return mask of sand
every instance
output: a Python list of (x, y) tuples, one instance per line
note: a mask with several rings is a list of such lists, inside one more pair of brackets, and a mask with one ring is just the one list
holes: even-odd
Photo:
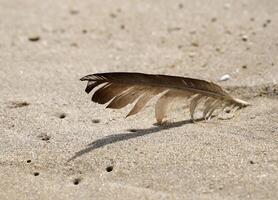
[[(259, 0), (229, 1), (216, 0), (212, 1), (191, 0), (185, 1), (171, 0), (134, 0), (74, 1), (0, 0), (0, 152), (0, 199), (147, 199), (278, 199), (278, 94), (277, 90), (278, 72), (278, 9), (276, 0), (263, 1)], [(130, 107), (120, 110), (109, 110), (90, 101), (91, 96), (84, 93), (85, 83), (78, 80), (83, 76), (91, 73), (123, 71), (166, 74), (193, 77), (216, 81), (227, 73), (231, 79), (218, 83), (237, 97), (249, 101), (252, 105), (233, 114), (191, 124), (188, 111), (183, 109), (174, 109), (170, 116), (168, 123), (162, 126), (155, 126), (153, 102), (142, 112), (135, 116), (124, 119)]]

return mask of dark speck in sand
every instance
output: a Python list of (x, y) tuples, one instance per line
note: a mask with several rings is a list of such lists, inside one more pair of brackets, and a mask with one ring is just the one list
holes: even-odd
[(59, 117), (60, 119), (64, 119), (66, 116), (66, 114), (65, 113), (61, 113), (60, 115), (59, 113)]
[(109, 166), (107, 167), (106, 168), (107, 173), (108, 172), (112, 172), (113, 170), (113, 166)]
[(34, 172), (33, 175), (35, 176), (39, 176), (39, 172)]
[(100, 123), (100, 120), (98, 119), (93, 119), (92, 122), (95, 123)]
[(40, 36), (32, 36), (27, 39), (32, 42), (36, 42), (40, 40)]
[(71, 15), (76, 15), (80, 12), (79, 11), (75, 9), (72, 9), (69, 11)]
[(118, 16), (114, 13), (110, 13), (110, 17), (112, 18), (116, 18)]
[(78, 185), (81, 181), (81, 179), (79, 178), (75, 178), (73, 181), (74, 186), (75, 185)]
[(29, 105), (31, 104), (25, 101), (12, 101), (10, 106), (8, 107), (11, 108), (19, 108), (24, 107)]
[(248, 162), (251, 164), (255, 164), (255, 162), (251, 160)]

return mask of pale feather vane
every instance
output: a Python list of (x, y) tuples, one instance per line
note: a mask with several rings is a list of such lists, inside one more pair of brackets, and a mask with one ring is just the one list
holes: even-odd
[(208, 120), (213, 114), (215, 110), (223, 110), (229, 107), (235, 109), (247, 106), (249, 104), (242, 100), (234, 98), (225, 91), (218, 85), (212, 82), (185, 77), (137, 73), (119, 72), (115, 72), (113, 73), (101, 73), (88, 75), (82, 78), (81, 81), (89, 81), (85, 90), (89, 94), (95, 87), (96, 89), (92, 97), (92, 101), (101, 104), (109, 103), (106, 108), (118, 109), (122, 108), (130, 104), (135, 103), (133, 107), (127, 116), (133, 115), (141, 111), (144, 107), (154, 96), (161, 95), (155, 106), (155, 114), (157, 122), (161, 123), (166, 116), (171, 105), (177, 100), (181, 100), (188, 99), (189, 103), (189, 108), (191, 119), (194, 120), (194, 115), (197, 105), (203, 103), (203, 117)]

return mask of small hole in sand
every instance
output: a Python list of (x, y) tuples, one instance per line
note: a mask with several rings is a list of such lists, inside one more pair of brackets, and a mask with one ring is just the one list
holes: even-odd
[(59, 113), (59, 117), (60, 119), (64, 119), (66, 116), (66, 114), (65, 113), (61, 113), (60, 115)]
[(100, 120), (98, 119), (93, 119), (92, 122), (95, 123), (100, 123)]
[(125, 29), (125, 25), (121, 25), (120, 27), (123, 31)]
[(137, 130), (135, 129), (130, 129), (127, 131), (132, 132), (137, 132)]
[(49, 141), (51, 137), (52, 136), (47, 135), (47, 133), (42, 133), (37, 136), (37, 137), (44, 141)]
[(80, 12), (79, 11), (75, 9), (72, 9), (68, 12), (72, 15), (76, 15)]
[(40, 40), (40, 37), (38, 36), (32, 36), (27, 39), (32, 42), (36, 42)]
[(73, 47), (78, 47), (78, 44), (74, 42), (69, 45)]
[(216, 22), (217, 20), (217, 18), (213, 17), (211, 20), (211, 22)]
[(185, 6), (181, 3), (179, 4), (178, 5), (179, 9), (181, 9)]
[(31, 160), (28, 160), (25, 162), (30, 163), (31, 163)]
[(231, 111), (232, 110), (229, 109), (225, 110), (225, 113), (230, 113)]
[(113, 166), (109, 166), (105, 168), (107, 169), (106, 170), (107, 172), (111, 172), (113, 170)]
[(41, 138), (43, 141), (49, 141), (50, 140), (50, 136), (47, 135)]
[(255, 162), (251, 160), (248, 162), (251, 164), (255, 164)]
[(114, 13), (110, 13), (110, 17), (112, 18), (116, 18), (118, 16)]
[(75, 185), (78, 185), (81, 181), (81, 179), (79, 178), (77, 178), (73, 180), (73, 184)]
[(35, 176), (39, 176), (39, 172), (34, 172), (33, 175)]

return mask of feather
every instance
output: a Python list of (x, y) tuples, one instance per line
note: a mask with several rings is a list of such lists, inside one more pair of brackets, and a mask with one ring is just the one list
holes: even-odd
[(155, 106), (155, 113), (156, 119), (158, 123), (162, 123), (163, 119), (167, 116), (167, 113), (170, 108), (170, 106), (176, 102), (177, 100), (182, 99), (189, 97), (192, 93), (184, 91), (174, 90), (170, 90), (160, 97)]
[(149, 74), (121, 72), (116, 72), (112, 73), (101, 73), (88, 75), (80, 79), (82, 81), (89, 81), (85, 90), (88, 94), (89, 93), (96, 88), (91, 101), (101, 104), (109, 103), (107, 108), (119, 109), (136, 102), (131, 110), (128, 114), (127, 117), (135, 114), (141, 111), (148, 102), (155, 96), (162, 94), (155, 105), (155, 114), (157, 122), (161, 123), (166, 116), (171, 105), (172, 104), (181, 99), (188, 99), (190, 102), (189, 108), (191, 119), (194, 120), (194, 114), (197, 106), (203, 102), (203, 118), (208, 119), (211, 117), (215, 110), (223, 110), (228, 107), (235, 108), (237, 109), (249, 105), (248, 103), (242, 100), (234, 98), (218, 85), (212, 82), (203, 80), (185, 77)]

